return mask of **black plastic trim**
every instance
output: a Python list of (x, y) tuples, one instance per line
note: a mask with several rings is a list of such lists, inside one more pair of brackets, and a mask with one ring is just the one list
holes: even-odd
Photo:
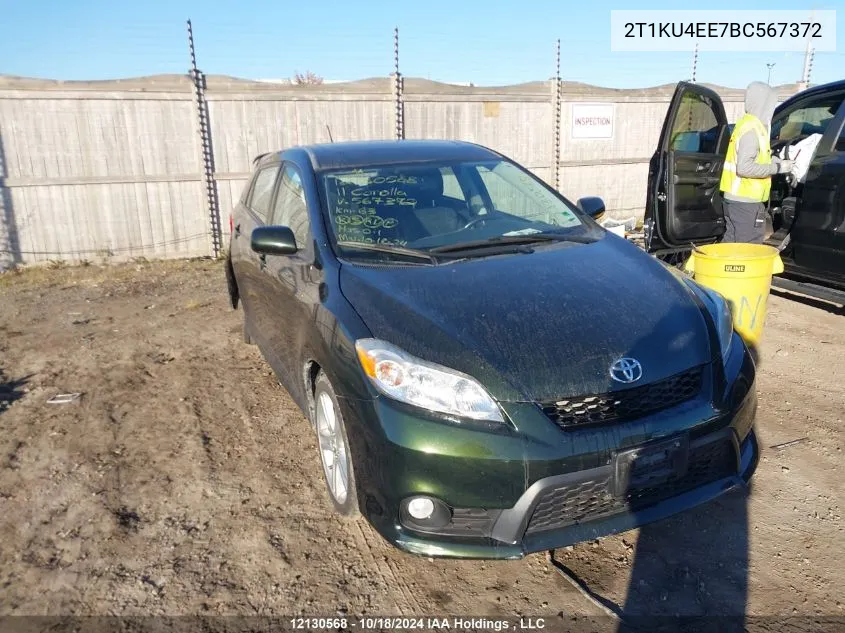
[[(513, 507), (502, 511), (491, 532), (491, 537), (499, 541), (511, 544), (517, 544), (522, 540), (531, 517), (543, 493), (549, 489), (601, 478), (611, 478), (613, 474), (613, 465), (602, 466), (602, 467), (554, 476), (539, 480), (529, 487)], [(741, 464), (740, 443), (733, 428), (727, 427), (690, 441), (688, 450), (692, 451), (708, 444), (727, 440), (731, 442), (736, 456), (736, 469), (739, 474)], [(668, 438), (661, 438), (661, 442)]]
[(825, 287), (818, 284), (798, 281), (777, 276), (772, 278), (772, 286), (779, 289), (802, 294), (834, 303), (845, 305), (845, 291), (829, 287)]

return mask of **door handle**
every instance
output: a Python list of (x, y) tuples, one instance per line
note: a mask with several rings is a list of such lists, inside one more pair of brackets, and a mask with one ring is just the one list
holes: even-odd
[(713, 174), (705, 174), (695, 175), (691, 174), (683, 177), (675, 174), (673, 178), (673, 185), (694, 185), (699, 186), (708, 185), (719, 182), (720, 176)]
[(698, 172), (704, 171), (710, 169), (712, 165), (712, 163), (708, 162), (709, 163), (698, 164), (695, 169), (697, 173)]

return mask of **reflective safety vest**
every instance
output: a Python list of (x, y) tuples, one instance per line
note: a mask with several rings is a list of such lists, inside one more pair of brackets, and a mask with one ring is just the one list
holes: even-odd
[(720, 182), (720, 190), (736, 196), (752, 200), (756, 202), (763, 202), (769, 199), (771, 184), (771, 177), (761, 178), (745, 178), (738, 176), (736, 172), (737, 154), (736, 145), (741, 136), (750, 131), (757, 135), (758, 141), (758, 154), (754, 162), (761, 164), (772, 164), (769, 131), (756, 116), (749, 114), (744, 114), (736, 124), (730, 139)]

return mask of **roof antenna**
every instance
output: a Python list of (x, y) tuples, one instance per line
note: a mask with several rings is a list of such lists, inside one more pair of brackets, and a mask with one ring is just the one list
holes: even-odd
[(331, 130), (328, 124), (326, 124), (326, 127), (331, 144), (332, 142), (333, 144), (333, 139), (332, 137)]

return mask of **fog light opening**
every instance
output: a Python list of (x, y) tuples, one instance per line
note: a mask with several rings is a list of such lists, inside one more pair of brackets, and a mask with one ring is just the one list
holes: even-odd
[(434, 512), (435, 508), (434, 502), (430, 499), (425, 497), (417, 497), (410, 500), (408, 504), (408, 512), (411, 517), (417, 520), (426, 520), (430, 518)]
[(436, 498), (423, 495), (417, 495), (406, 499), (401, 503), (400, 515), (401, 523), (410, 528), (424, 531), (443, 527), (451, 522), (452, 514), (451, 508), (442, 501)]

